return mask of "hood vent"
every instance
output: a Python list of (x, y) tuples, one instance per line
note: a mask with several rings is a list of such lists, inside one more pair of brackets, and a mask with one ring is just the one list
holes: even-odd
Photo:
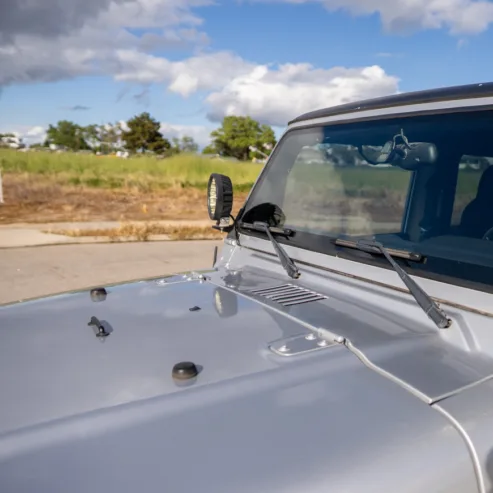
[(262, 297), (287, 307), (290, 306), (312, 302), (328, 298), (327, 297), (316, 292), (291, 284), (284, 284), (282, 285), (249, 291), (251, 294)]

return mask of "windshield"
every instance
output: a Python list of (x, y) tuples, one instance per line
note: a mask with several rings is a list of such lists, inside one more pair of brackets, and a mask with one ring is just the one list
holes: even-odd
[[(405, 117), (355, 123), (317, 126), (290, 130), (285, 134), (260, 177), (245, 206), (241, 219), (244, 224), (262, 220), (270, 225), (295, 230), (295, 236), (277, 238), (280, 243), (286, 243), (305, 249), (340, 256), (388, 268), (384, 259), (337, 247), (335, 238), (374, 238), (385, 247), (421, 253), (422, 262), (399, 262), (408, 273), (493, 292), (493, 151), (493, 111), (476, 112)], [(397, 136), (404, 136), (407, 142), (425, 150), (408, 160), (390, 159), (386, 145)], [(263, 236), (263, 234), (242, 227), (242, 234)]]

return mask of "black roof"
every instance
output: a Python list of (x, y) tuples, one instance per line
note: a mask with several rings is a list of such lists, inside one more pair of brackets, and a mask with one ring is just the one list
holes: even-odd
[(289, 124), (308, 120), (351, 112), (376, 109), (395, 106), (441, 101), (466, 99), (493, 96), (493, 82), (466, 85), (441, 88), (412, 92), (359, 101), (326, 108), (306, 113), (290, 121)]

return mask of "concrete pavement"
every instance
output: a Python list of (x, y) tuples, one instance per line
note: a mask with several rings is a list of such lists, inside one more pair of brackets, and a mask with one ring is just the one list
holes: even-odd
[[(52, 223), (26, 224), (22, 223), (16, 224), (0, 225), (0, 248), (15, 248), (31, 246), (76, 244), (101, 243), (107, 243), (109, 239), (102, 237), (92, 237), (88, 236), (74, 237), (50, 233), (53, 231), (67, 230), (100, 229), (112, 229), (120, 227), (121, 223), (116, 221), (100, 221), (98, 222), (74, 222)], [(153, 224), (159, 224), (169, 226), (188, 226), (205, 227), (213, 225), (211, 221), (203, 220), (170, 220), (166, 221), (148, 221)], [(164, 235), (150, 236), (149, 241), (161, 241), (169, 239)], [(132, 221), (132, 224), (146, 224), (142, 221)]]
[(55, 246), (42, 246), (35, 248), (8, 248), (0, 251), (0, 304), (71, 290), (84, 288), (107, 283), (112, 283), (211, 267), (213, 259), (214, 247), (218, 246), (221, 251), (222, 241), (212, 240), (193, 241), (142, 242), (105, 244), (86, 244)]
[(0, 248), (16, 248), (30, 246), (52, 245), (59, 244), (63, 244), (104, 241), (96, 238), (85, 238), (87, 237), (74, 238), (67, 236), (55, 234), (47, 234), (35, 228), (24, 228), (18, 227), (14, 228), (2, 227), (0, 229)]

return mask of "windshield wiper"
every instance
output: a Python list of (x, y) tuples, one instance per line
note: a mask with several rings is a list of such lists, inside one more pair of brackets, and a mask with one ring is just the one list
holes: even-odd
[(280, 261), (282, 266), (286, 272), (291, 278), (296, 279), (300, 277), (300, 273), (298, 269), (295, 264), (282, 248), (272, 235), (272, 233), (275, 229), (275, 233), (282, 234), (286, 236), (289, 236), (294, 233), (290, 230), (280, 230), (279, 228), (271, 228), (268, 224), (264, 222), (259, 222), (257, 221), (252, 224), (250, 229), (253, 229), (257, 231), (265, 232), (272, 244)]
[[(363, 239), (357, 241), (350, 245), (350, 247), (369, 253), (375, 253), (383, 255), (397, 273), (409, 290), (411, 294), (415, 299), (418, 304), (430, 319), (436, 324), (439, 329), (448, 328), (452, 322), (427, 293), (395, 262), (388, 250), (380, 243), (373, 240)], [(336, 244), (343, 246), (349, 246), (344, 244), (336, 239)]]
[[(423, 255), (419, 253), (407, 251), (407, 250), (394, 249), (386, 247), (386, 251), (392, 257), (396, 257), (401, 258), (412, 261), (419, 262), (423, 261), (424, 259)], [(335, 240), (336, 245), (341, 246), (357, 249), (361, 249), (358, 246), (358, 239), (357, 241), (339, 238)], [(376, 253), (381, 253), (380, 251)]]
[[(270, 225), (269, 230), (272, 234), (277, 234), (282, 236), (289, 237), (294, 235), (294, 231), (292, 229), (282, 228), (271, 226)], [(239, 225), (241, 228), (253, 230), (257, 230), (264, 231), (264, 229), (260, 229), (254, 225), (261, 223), (266, 225), (267, 223), (263, 222), (255, 221), (255, 223), (240, 222)]]

